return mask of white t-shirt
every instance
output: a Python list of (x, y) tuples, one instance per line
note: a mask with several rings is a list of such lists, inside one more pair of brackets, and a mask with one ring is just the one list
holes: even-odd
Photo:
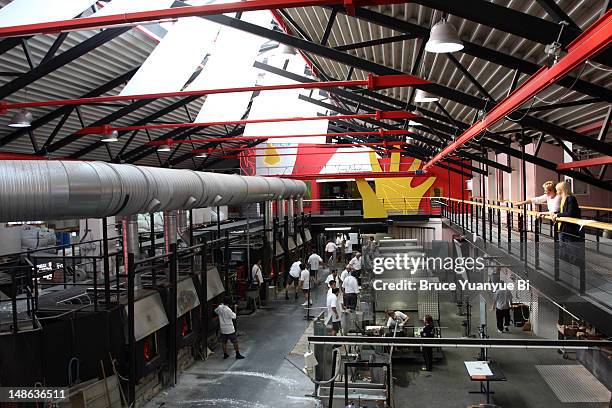
[(546, 194), (536, 197), (532, 198), (531, 201), (534, 204), (542, 204), (547, 203), (548, 211), (555, 213), (560, 211), (561, 196), (557, 195), (551, 198)]
[(310, 279), (310, 273), (307, 268), (301, 271), (301, 272), (299, 281), (302, 282), (302, 289), (306, 289), (305, 290), (309, 289)]
[[(326, 324), (330, 322), (337, 322), (341, 321), (340, 317), (341, 311), (341, 306), (338, 300), (337, 294), (329, 293), (326, 300), (327, 311)], [(332, 308), (336, 307), (337, 317), (334, 313)]]
[(301, 262), (299, 261), (295, 261), (291, 266), (289, 272), (290, 275), (295, 278), (299, 278), (301, 270), (300, 268)]
[(359, 293), (359, 288), (357, 280), (354, 276), (350, 275), (349, 276), (348, 275), (344, 281), (343, 279), (343, 284), (342, 284), (344, 292), (348, 294), (357, 293)]
[(343, 238), (341, 237), (337, 237), (336, 240), (336, 244), (337, 246), (341, 246), (342, 244)]
[(345, 280), (349, 273), (348, 272), (346, 268), (345, 270), (343, 270), (340, 276), (340, 280), (342, 281), (346, 281)]
[(352, 243), (350, 239), (345, 241), (345, 253), (352, 253)]
[(509, 290), (500, 289), (494, 293), (494, 301), (496, 309), (501, 310), (510, 309), (511, 305), (513, 299), (512, 294)]
[(336, 244), (335, 244), (331, 241), (327, 243), (325, 249), (326, 252), (335, 252), (337, 248)]
[(325, 284), (329, 286), (329, 283), (333, 280), (337, 282), (338, 280), (338, 276), (334, 277), (333, 274), (329, 274), (326, 279), (325, 282)]
[(236, 315), (231, 308), (221, 303), (215, 310), (215, 312), (219, 317), (220, 330), (222, 334), (231, 334), (235, 332), (234, 324), (233, 323), (233, 319), (236, 319)]
[(261, 268), (256, 264), (254, 264), (252, 270), (252, 275), (253, 281), (255, 284), (259, 284), (263, 283), (263, 278)]
[(390, 317), (388, 319), (387, 323), (387, 327), (392, 327), (397, 323), (399, 323), (403, 321), (407, 318), (407, 315), (400, 311), (395, 311), (394, 314), (394, 318)]
[(361, 264), (361, 258), (353, 257), (349, 262), (349, 264), (353, 269), (358, 271), (361, 270), (362, 265)]
[(323, 262), (323, 260), (318, 254), (314, 253), (312, 254), (311, 254), (307, 261), (310, 266), (311, 271), (312, 270), (318, 270), (320, 262)]

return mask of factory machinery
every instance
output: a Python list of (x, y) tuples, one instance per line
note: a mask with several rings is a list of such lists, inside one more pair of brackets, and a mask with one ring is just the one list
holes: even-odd
[[(106, 398), (107, 405), (119, 406), (122, 399), (130, 406), (150, 398), (164, 386), (175, 383), (178, 373), (197, 358), (206, 358), (208, 348), (214, 346), (217, 325), (212, 311), (223, 293), (245, 300), (250, 280), (249, 264), (263, 258), (265, 276), (273, 288), (293, 256), (297, 256), (310, 239), (307, 217), (303, 215), (302, 197), (306, 190), (304, 182), (275, 178), (254, 177), (92, 162), (65, 161), (0, 161), (0, 221), (87, 219), (92, 224), (101, 225), (101, 238), (38, 249), (3, 257), (0, 272), (0, 386), (23, 386), (42, 385), (70, 388), (72, 396), (83, 398)], [(246, 220), (221, 222), (219, 215), (215, 225), (194, 225), (194, 212), (204, 207), (234, 206), (263, 207), (263, 219), (247, 214)], [(139, 235), (138, 214), (150, 214), (150, 229)], [(103, 391), (96, 396), (94, 391), (100, 379), (104, 379)], [(163, 212), (162, 226), (155, 222), (155, 213)]]
[[(342, 335), (350, 336), (376, 337), (419, 337), (424, 315), (431, 315), (436, 323), (438, 338), (441, 334), (438, 292), (434, 290), (374, 290), (374, 281), (378, 280), (387, 283), (397, 282), (403, 280), (410, 281), (425, 280), (436, 283), (440, 278), (433, 276), (433, 271), (421, 267), (417, 270), (399, 269), (386, 269), (380, 274), (373, 274), (371, 259), (378, 257), (393, 258), (398, 254), (418, 258), (427, 256), (429, 251), (415, 239), (381, 239), (374, 253), (364, 254), (365, 266), (362, 270), (361, 287), (357, 311), (344, 314)], [(331, 345), (315, 344), (313, 353), (306, 356), (306, 366), (312, 377), (316, 387), (315, 393), (324, 406), (351, 406), (372, 408), (377, 407), (388, 407), (392, 398), (392, 376), (393, 362), (401, 359), (422, 362), (422, 353), (418, 347), (347, 346), (335, 348)], [(388, 317), (384, 311), (388, 309), (403, 312), (411, 318), (407, 325), (387, 327)], [(329, 335), (323, 316), (319, 316), (314, 325), (314, 335)], [(434, 348), (434, 359), (438, 360), (443, 358), (442, 349)]]

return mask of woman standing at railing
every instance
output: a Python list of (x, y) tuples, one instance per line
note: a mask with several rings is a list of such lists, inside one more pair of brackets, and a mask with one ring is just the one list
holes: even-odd
[(568, 182), (563, 181), (556, 185), (557, 194), (561, 197), (560, 210), (552, 216), (553, 221), (557, 223), (556, 226), (559, 233), (559, 241), (563, 243), (562, 251), (567, 252), (567, 260), (575, 264), (577, 260), (582, 259), (579, 255), (582, 252), (578, 249), (582, 248), (581, 242), (583, 241), (582, 233), (579, 225), (567, 222), (557, 221), (557, 219), (562, 217), (581, 218), (581, 212), (578, 201), (572, 193)]

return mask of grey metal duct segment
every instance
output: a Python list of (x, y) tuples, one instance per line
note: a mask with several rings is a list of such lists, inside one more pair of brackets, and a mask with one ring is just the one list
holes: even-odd
[(120, 216), (159, 211), (168, 211), (222, 205), (231, 205), (300, 196), (306, 193), (306, 185), (300, 181), (261, 177), (232, 175), (200, 172), (189, 170), (167, 169), (100, 162), (64, 161), (0, 161), (0, 222), (76, 218), (100, 218), (113, 215)]

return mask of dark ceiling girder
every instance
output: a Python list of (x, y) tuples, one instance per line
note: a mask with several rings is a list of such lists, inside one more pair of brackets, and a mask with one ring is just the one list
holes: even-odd
[[(557, 164), (541, 158), (525, 153), (524, 156), (526, 161), (541, 167), (546, 168), (552, 171), (567, 175), (576, 179), (600, 188), (610, 191), (612, 191), (612, 183), (604, 182), (573, 170), (569, 170), (557, 171)], [(483, 140), (479, 143), (484, 147), (491, 149), (495, 151), (509, 155), (520, 159), (522, 155), (521, 151), (510, 147), (506, 145), (487, 140)]]
[[(600, 98), (588, 98), (590, 99), (585, 99), (566, 102), (557, 103), (549, 105), (545, 105), (535, 106), (529, 108), (529, 112), (536, 112), (552, 110), (562, 108), (572, 107), (586, 105), (588, 104), (604, 102), (604, 100)], [(522, 110), (518, 112), (525, 112)]]
[(25, 74), (16, 78), (0, 87), (0, 99), (4, 98), (13, 93), (26, 87), (37, 80), (69, 63), (113, 39), (130, 30), (132, 27), (121, 27), (119, 28), (109, 28), (91, 37), (68, 50), (50, 59), (43, 64), (39, 65)]
[[(464, 45), (462, 52), (477, 58), (485, 60), (508, 68), (517, 70), (522, 73), (533, 74), (541, 68), (539, 65), (471, 42), (463, 41)], [(354, 17), (366, 21), (400, 32), (413, 34), (425, 37), (429, 35), (429, 27), (421, 26), (365, 8), (356, 8)], [(558, 85), (595, 97), (601, 97), (612, 103), (612, 90), (588, 82), (571, 76), (566, 76), (557, 82)]]
[[(98, 126), (111, 123), (116, 120), (154, 101), (153, 99), (142, 99), (144, 100), (139, 100), (96, 121), (88, 126)], [(50, 145), (47, 149), (48, 152), (53, 152), (62, 148), (70, 144), (70, 143), (84, 136), (74, 133)], [(76, 159), (80, 157), (80, 153), (83, 149), (68, 156), (72, 159)], [(87, 149), (89, 146), (84, 149)]]
[(580, 31), (580, 29), (572, 19), (556, 4), (554, 0), (536, 0), (541, 7), (546, 11), (548, 15), (552, 17), (555, 21), (557, 23), (564, 21), (566, 22), (576, 30)]
[(403, 34), (396, 36), (388, 37), (366, 41), (349, 44), (342, 45), (334, 47), (337, 51), (344, 51), (362, 48), (374, 46), (387, 44), (396, 42), (405, 41), (417, 38), (419, 37), (411, 34)]
[[(106, 83), (82, 95), (81, 97), (95, 97), (106, 93), (110, 91), (130, 79), (138, 69), (138, 67), (129, 71), (124, 74), (112, 79)], [(72, 106), (63, 106), (48, 113), (41, 117), (34, 120), (31, 125), (30, 130), (34, 130), (72, 111)], [(8, 144), (27, 133), (27, 129), (20, 129), (12, 132), (0, 139), (0, 146)]]
[[(413, 2), (428, 7), (440, 10), (480, 24), (484, 25), (542, 44), (548, 44), (557, 40), (560, 30), (560, 25), (543, 19), (483, 0), (463, 0), (459, 1), (437, 0), (413, 0)], [(563, 30), (560, 41), (565, 47), (581, 33), (577, 27), (567, 26)], [(606, 65), (612, 65), (612, 52), (603, 52), (599, 57), (594, 59)]]
[[(198, 99), (198, 96), (190, 96), (173, 103), (141, 119), (130, 125), (131, 126), (138, 126), (146, 124), (178, 109), (194, 100)], [(74, 153), (69, 157), (74, 158), (78, 158), (85, 155), (98, 148), (107, 145), (105, 142), (98, 141)], [(120, 132), (120, 134), (124, 134), (128, 132)], [(109, 121), (105, 123), (108, 124), (113, 121)], [(130, 155), (129, 151), (126, 156)], [(130, 104), (126, 107), (132, 106)], [(120, 110), (126, 109), (125, 107)]]
[(496, 100), (488, 93), (488, 92), (473, 76), (461, 63), (457, 58), (450, 53), (445, 53), (446, 57), (455, 65), (457, 69), (462, 72), (465, 77), (477, 88), (482, 95), (492, 101)]
[(332, 30), (336, 17), (338, 11), (337, 9), (333, 9), (330, 14), (327, 25), (323, 34), (320, 41), (320, 44), (325, 46), (326, 45)]

